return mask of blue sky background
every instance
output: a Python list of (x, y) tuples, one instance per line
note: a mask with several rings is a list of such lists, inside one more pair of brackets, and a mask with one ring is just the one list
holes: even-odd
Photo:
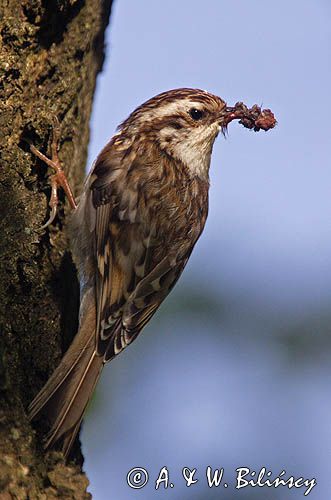
[[(103, 73), (99, 76), (91, 125), (90, 164), (124, 118), (140, 103), (163, 90), (184, 86), (203, 88), (221, 96), (232, 106), (237, 100), (272, 108), (280, 124), (272, 132), (256, 134), (231, 123), (227, 140), (220, 136), (215, 144), (211, 170), (210, 213), (207, 226), (177, 287), (138, 340), (106, 368), (81, 435), (94, 499), (208, 499), (302, 498), (303, 490), (246, 489), (238, 491), (233, 488), (235, 468), (244, 465), (258, 469), (264, 465), (276, 475), (282, 470), (309, 478), (316, 476), (318, 483), (308, 498), (323, 500), (331, 497), (330, 461), (331, 455), (331, 374), (330, 362), (331, 244), (330, 91), (331, 3), (326, 0), (300, 0), (269, 2), (260, 0), (150, 1), (116, 0), (107, 34), (107, 56)], [(198, 467), (201, 474), (207, 465), (226, 468), (230, 488), (210, 490), (202, 479), (188, 490), (179, 476), (182, 466)], [(130, 490), (124, 479), (129, 469), (139, 465), (150, 469), (150, 483), (142, 490)], [(155, 491), (152, 484), (163, 465), (168, 465), (175, 486), (172, 490)]]

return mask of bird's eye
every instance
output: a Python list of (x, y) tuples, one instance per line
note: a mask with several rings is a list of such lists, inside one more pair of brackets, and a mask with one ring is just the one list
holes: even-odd
[(196, 120), (200, 120), (204, 115), (204, 112), (201, 110), (195, 108), (191, 108), (193, 109), (190, 109), (189, 113), (192, 119), (198, 121)]

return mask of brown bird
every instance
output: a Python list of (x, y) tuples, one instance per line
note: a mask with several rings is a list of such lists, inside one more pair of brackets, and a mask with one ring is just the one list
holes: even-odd
[[(241, 103), (230, 109), (222, 99), (203, 90), (182, 88), (165, 92), (149, 100), (138, 108), (121, 124), (117, 133), (99, 155), (86, 181), (79, 203), (72, 216), (71, 227), (72, 252), (79, 274), (81, 289), (80, 320), (79, 331), (57, 369), (29, 407), (30, 419), (34, 418), (42, 412), (46, 413), (51, 426), (45, 446), (50, 448), (61, 439), (63, 454), (68, 454), (78, 431), (85, 411), (104, 364), (112, 359), (135, 339), (178, 280), (204, 227), (208, 211), (209, 169), (213, 144), (218, 134), (232, 119), (249, 117), (249, 111)], [(32, 147), (33, 152), (57, 169), (56, 165)], [(264, 120), (264, 116), (255, 109), (254, 119)], [(64, 182), (54, 176), (52, 183), (53, 187)], [(264, 126), (258, 128), (273, 128), (271, 124)], [(54, 217), (55, 196), (52, 209)]]

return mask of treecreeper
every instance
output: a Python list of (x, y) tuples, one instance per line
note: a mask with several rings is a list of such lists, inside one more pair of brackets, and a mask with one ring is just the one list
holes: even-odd
[(230, 108), (220, 97), (199, 89), (181, 88), (161, 93), (135, 109), (119, 127), (117, 132), (101, 152), (87, 178), (77, 206), (58, 157), (60, 135), (58, 121), (54, 126), (51, 159), (31, 145), (31, 151), (55, 171), (51, 178), (50, 218), (42, 229), (48, 228), (56, 216), (59, 186), (64, 188), (73, 209), (70, 224), (71, 246), (80, 281), (80, 307), (78, 332), (58, 367), (29, 406), (30, 420), (46, 414), (49, 424), (49, 432), (45, 439), (45, 448), (59, 446), (67, 457), (78, 431), (86, 408), (105, 363), (111, 360), (133, 342), (177, 282), (205, 225), (208, 209), (209, 170), (213, 144), (220, 131), (224, 133), (229, 123), (237, 118), (244, 127), (257, 131), (270, 129), (277, 125), (273, 113), (256, 105), (249, 109), (241, 102)]

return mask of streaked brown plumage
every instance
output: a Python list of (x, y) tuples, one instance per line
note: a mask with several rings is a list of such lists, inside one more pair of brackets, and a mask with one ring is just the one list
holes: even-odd
[(225, 119), (229, 109), (219, 97), (198, 89), (177, 89), (158, 95), (135, 110), (121, 125), (118, 132), (100, 154), (86, 181), (77, 209), (73, 213), (71, 227), (73, 256), (79, 272), (81, 288), (80, 325), (75, 339), (55, 372), (31, 404), (29, 409), (31, 419), (45, 410), (50, 423), (50, 430), (46, 444), (48, 448), (61, 439), (63, 451), (67, 456), (78, 430), (86, 407), (105, 362), (110, 360), (134, 340), (178, 280), (204, 227), (208, 210), (209, 167), (213, 143), (220, 129), (227, 124)]

